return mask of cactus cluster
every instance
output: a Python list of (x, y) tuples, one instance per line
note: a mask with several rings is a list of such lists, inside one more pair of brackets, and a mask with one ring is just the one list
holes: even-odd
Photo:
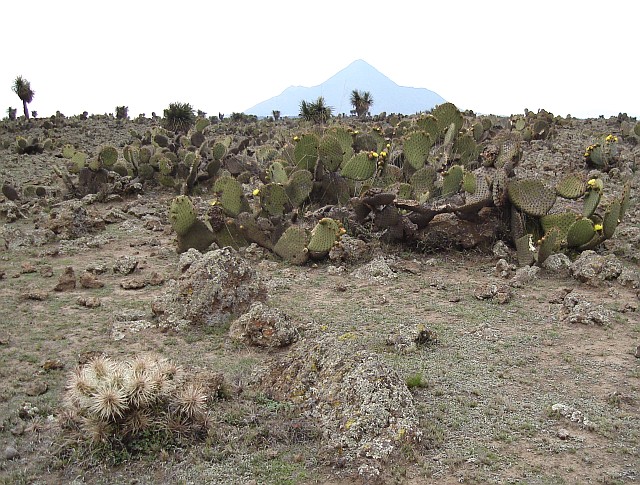
[(156, 356), (140, 356), (125, 360), (116, 360), (100, 355), (74, 371), (69, 378), (67, 383), (60, 425), (64, 431), (93, 446), (118, 444), (130, 449), (139, 440), (151, 436), (175, 439), (179, 437), (196, 436), (206, 433), (209, 419), (209, 404), (220, 391), (187, 376), (183, 369), (167, 360)]

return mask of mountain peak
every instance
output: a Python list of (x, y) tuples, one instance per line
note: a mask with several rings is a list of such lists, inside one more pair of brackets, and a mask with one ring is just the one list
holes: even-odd
[(245, 113), (260, 116), (270, 116), (274, 110), (279, 110), (282, 116), (298, 116), (300, 101), (305, 100), (315, 100), (319, 96), (323, 96), (327, 104), (333, 108), (335, 114), (349, 114), (352, 108), (350, 101), (350, 95), (353, 90), (367, 91), (371, 93), (374, 101), (371, 113), (376, 114), (381, 112), (410, 114), (431, 109), (436, 105), (446, 102), (441, 96), (427, 89), (404, 87), (398, 85), (375, 68), (362, 59), (357, 59), (321, 84), (313, 87), (292, 86), (288, 88), (279, 95), (249, 108)]

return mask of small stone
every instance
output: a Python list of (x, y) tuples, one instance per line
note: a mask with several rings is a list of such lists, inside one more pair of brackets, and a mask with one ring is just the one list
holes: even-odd
[(570, 434), (569, 431), (563, 428), (562, 428), (558, 430), (557, 435), (560, 440), (566, 440), (570, 438)]
[(90, 297), (80, 296), (76, 301), (77, 304), (88, 308), (96, 308), (101, 306), (101, 301), (99, 298), (95, 297)]
[(138, 260), (133, 257), (125, 255), (121, 257), (114, 263), (113, 268), (113, 272), (121, 274), (126, 275), (130, 274), (135, 271), (138, 265)]
[(151, 276), (147, 281), (148, 284), (152, 286), (158, 286), (164, 284), (165, 280), (165, 278), (157, 272), (154, 272)]
[(90, 289), (96, 289), (104, 287), (104, 283), (98, 280), (96, 276), (92, 272), (85, 271), (80, 277), (80, 284), (83, 288)]
[(96, 262), (98, 263), (93, 263), (89, 265), (86, 267), (86, 271), (92, 273), (96, 275), (105, 274), (108, 270), (108, 268), (106, 264), (101, 262)]
[(68, 291), (76, 288), (76, 279), (73, 267), (67, 267), (64, 272), (59, 278), (58, 283), (54, 288), (54, 291), (62, 292), (63, 291)]
[(48, 278), (53, 276), (53, 270), (52, 266), (48, 265), (45, 265), (40, 268), (39, 272), (42, 277)]
[(640, 358), (640, 345), (638, 345), (635, 350), (634, 354), (635, 358)]
[(24, 421), (20, 420), (10, 431), (13, 436), (20, 436), (24, 434), (26, 427)]
[(19, 453), (17, 449), (15, 447), (11, 446), (7, 446), (4, 453), (5, 455), (5, 459), (9, 461), (19, 458)]
[(42, 301), (46, 300), (47, 299), (49, 295), (47, 291), (41, 290), (30, 290), (32, 291), (28, 291), (25, 295), (25, 298), (29, 300)]
[(121, 282), (120, 285), (122, 289), (129, 290), (134, 290), (144, 288), (147, 284), (146, 278), (141, 277), (134, 278), (130, 278)]
[(23, 274), (27, 274), (34, 273), (37, 271), (35, 266), (32, 263), (28, 262), (24, 262), (22, 263), (21, 264), (21, 271), (19, 271)]
[(56, 370), (60, 370), (64, 368), (64, 364), (61, 360), (57, 359), (48, 359), (42, 364), (42, 368), (46, 371)]
[(29, 384), (26, 389), (25, 392), (27, 395), (32, 397), (37, 396), (44, 394), (48, 391), (48, 384), (43, 381), (37, 381)]

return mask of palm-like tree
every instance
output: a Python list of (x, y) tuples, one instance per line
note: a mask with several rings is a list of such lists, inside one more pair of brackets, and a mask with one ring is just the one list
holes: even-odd
[(325, 104), (325, 99), (321, 96), (315, 101), (309, 102), (303, 99), (300, 104), (300, 117), (308, 121), (312, 121), (316, 123), (325, 123), (331, 116), (333, 108)]
[(35, 92), (31, 89), (30, 82), (25, 79), (21, 76), (18, 76), (15, 80), (12, 89), (19, 97), (23, 103), (24, 114), (26, 119), (29, 119), (29, 113), (27, 105), (32, 102)]
[(370, 92), (366, 91), (361, 93), (359, 90), (353, 90), (351, 94), (350, 100), (355, 110), (358, 117), (362, 117), (368, 113), (370, 108), (373, 104), (373, 98)]

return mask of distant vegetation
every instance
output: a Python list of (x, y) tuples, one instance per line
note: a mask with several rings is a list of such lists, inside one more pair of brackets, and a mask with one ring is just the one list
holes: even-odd
[(327, 106), (323, 97), (321, 96), (314, 101), (309, 102), (303, 99), (300, 104), (300, 117), (307, 121), (311, 121), (319, 124), (326, 123), (332, 114), (332, 107)]
[(29, 81), (20, 76), (15, 79), (12, 90), (16, 93), (23, 103), (24, 115), (26, 119), (30, 119), (29, 118), (28, 104), (32, 102), (35, 93), (32, 89)]

